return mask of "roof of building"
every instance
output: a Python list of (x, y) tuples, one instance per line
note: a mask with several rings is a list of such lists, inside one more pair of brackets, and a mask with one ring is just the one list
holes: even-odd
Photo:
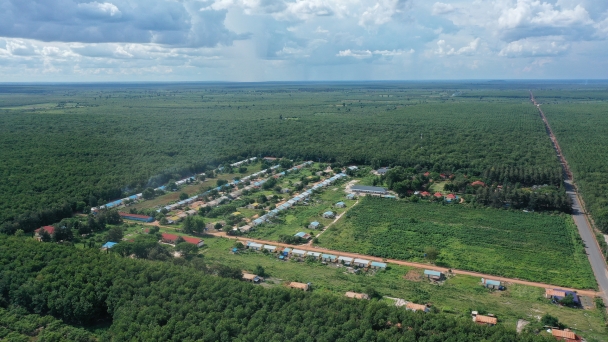
[(306, 239), (311, 237), (310, 236), (310, 235), (304, 232), (299, 232), (293, 235), (295, 236)]
[(294, 249), (290, 252), (293, 254), (298, 254), (303, 255), (307, 252), (306, 251), (297, 249)]
[(441, 276), (442, 274), (441, 272), (432, 270), (424, 270), (424, 274), (426, 275), (435, 276)]
[(349, 298), (362, 299), (369, 299), (369, 297), (367, 294), (363, 293), (358, 293), (350, 291), (349, 291), (345, 293), (345, 296)]
[(442, 197), (443, 196), (440, 192), (436, 192), (433, 196), (437, 197), (438, 198)]
[(243, 273), (242, 278), (248, 280), (253, 280), (258, 277), (257, 275), (248, 273)]
[(263, 245), (259, 243), (252, 242), (248, 242), (247, 245), (249, 247), (254, 247), (261, 248)]
[(355, 258), (354, 261), (355, 263), (360, 264), (365, 264), (367, 265), (371, 262), (368, 260), (357, 258)]
[(382, 167), (376, 171), (380, 174), (383, 174), (389, 171), (390, 168), (386, 167)]
[(309, 224), (313, 226), (318, 226), (320, 223), (318, 221), (314, 221)]
[(456, 199), (456, 196), (453, 194), (448, 194), (446, 197), (446, 198), (451, 199)]
[(384, 268), (388, 265), (386, 263), (373, 261), (371, 262), (371, 266)]
[(54, 233), (55, 229), (55, 227), (50, 225), (48, 226), (44, 226), (36, 230), (36, 232), (40, 234), (42, 231), (46, 231), (48, 234), (52, 235)]
[(481, 315), (476, 315), (475, 318), (475, 322), (491, 324), (497, 324), (497, 319), (496, 317), (492, 317)]
[(413, 302), (410, 302), (406, 304), (406, 309), (409, 309), (415, 311), (426, 311), (428, 307), (426, 305), (411, 303)]
[(476, 185), (485, 186), (485, 183), (481, 181), (475, 181), (470, 184), (473, 186), (478, 186)]
[(328, 211), (323, 214), (323, 215), (330, 216), (328, 215), (333, 215), (335, 214), (331, 211)]
[(104, 248), (111, 248), (118, 243), (114, 242), (107, 242), (101, 247)]
[(268, 249), (273, 250), (277, 248), (276, 246), (268, 245), (264, 245), (263, 247), (264, 249)]
[(386, 192), (386, 189), (382, 187), (367, 186), (361, 185), (353, 185), (352, 187), (351, 185), (351, 190), (356, 191), (363, 191), (382, 192)]
[(318, 257), (322, 254), (318, 252), (313, 252), (309, 251), (305, 254), (308, 256), (311, 256)]
[(329, 254), (322, 254), (322, 258), (327, 259), (336, 259), (337, 257), (337, 256)]
[(421, 196), (426, 197), (431, 195), (429, 192), (425, 191), (424, 191), (420, 193)]
[[(501, 284), (501, 282), (496, 280), (485, 279), (485, 284), (489, 285), (493, 285), (500, 286)], [(482, 281), (484, 281), (484, 278), (482, 278)]]
[(292, 249), (288, 247), (284, 249), (283, 252), (287, 252), (288, 253), (292, 251)]
[(287, 285), (290, 287), (294, 288), (307, 290), (308, 288), (308, 284), (296, 282), (291, 282)]
[(343, 206), (346, 204), (344, 202), (340, 201), (341, 202), (337, 202), (336, 205), (337, 206)]
[[(196, 245), (204, 241), (202, 239), (191, 237), (185, 236), (181, 236), (181, 237), (184, 241), (185, 242)], [(176, 241), (180, 236), (173, 234), (166, 233), (162, 233), (162, 239), (170, 241)]]
[(349, 257), (341, 256), (337, 258), (339, 259), (337, 260), (352, 261), (353, 261), (353, 258)]
[(552, 329), (551, 332), (554, 337), (559, 337), (576, 340), (577, 339), (577, 335), (574, 332), (570, 331), (560, 330), (556, 329)]

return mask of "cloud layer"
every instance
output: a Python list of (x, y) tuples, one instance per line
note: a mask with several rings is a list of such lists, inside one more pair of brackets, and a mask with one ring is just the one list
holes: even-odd
[(430, 2), (419, 0), (101, 0), (6, 0), (0, 2), (0, 76), (6, 81), (107, 80), (121, 81), (142, 80), (219, 80), (242, 81), (291, 80), (501, 78), (608, 78), (608, 63), (604, 61), (608, 47), (608, 2), (601, 0), (522, 0), (466, 1), (462, 0)]

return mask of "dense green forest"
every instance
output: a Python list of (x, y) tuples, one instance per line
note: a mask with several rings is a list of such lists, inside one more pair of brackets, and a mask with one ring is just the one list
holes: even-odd
[[(526, 333), (520, 334), (503, 326), (488, 327), (475, 324), (466, 316), (461, 318), (439, 314), (414, 313), (374, 300), (352, 300), (325, 294), (306, 293), (284, 288), (267, 289), (239, 281), (206, 275), (199, 270), (201, 261), (179, 266), (164, 262), (154, 262), (125, 258), (91, 249), (80, 249), (49, 243), (40, 243), (30, 239), (0, 236), (0, 308), (0, 333), (27, 334), (36, 325), (43, 328), (41, 334), (62, 331), (63, 340), (87, 341), (90, 337), (84, 331), (67, 327), (44, 316), (50, 315), (67, 323), (88, 326), (110, 325), (98, 335), (100, 341), (351, 341), (549, 341), (551, 338)], [(17, 322), (24, 321), (26, 316), (31, 318), (26, 322), (5, 327), (7, 321)], [(59, 335), (53, 341), (62, 340)]]
[(555, 215), (498, 210), (486, 208), (481, 209), (458, 205), (444, 205), (437, 203), (414, 203), (366, 197), (350, 210), (345, 217), (319, 238), (320, 245), (328, 248), (396, 259), (426, 261), (424, 256), (428, 248), (434, 248), (439, 254), (435, 262), (439, 265), (514, 278), (524, 279), (577, 288), (597, 288), (596, 283), (581, 241), (570, 215)]
[[(472, 175), (493, 174), (492, 170), (515, 169), (508, 175), (511, 182), (523, 182), (532, 175), (552, 174), (559, 166), (535, 109), (527, 101), (527, 91), (513, 89), (472, 91), (476, 96), (451, 97), (452, 91), (387, 84), (388, 85), (346, 86), (284, 85), (280, 87), (175, 85), (168, 86), (19, 86), (12, 87), (0, 95), (0, 172), (0, 223), (15, 220), (35, 225), (53, 223), (69, 212), (130, 193), (216, 165), (226, 160), (236, 160), (245, 156), (283, 156), (295, 159), (309, 159), (373, 165), (398, 165), (423, 168), (439, 172), (459, 172)], [(17, 227), (5, 225), (3, 231), (13, 232)]]
[[(604, 232), (608, 233), (608, 105), (605, 92), (580, 95), (576, 97), (569, 93), (554, 92), (545, 93), (545, 97), (538, 98), (543, 102), (543, 111), (547, 117), (573, 173), (575, 182), (578, 186), (589, 211), (598, 227)], [(576, 103), (563, 103), (556, 100), (571, 102)]]

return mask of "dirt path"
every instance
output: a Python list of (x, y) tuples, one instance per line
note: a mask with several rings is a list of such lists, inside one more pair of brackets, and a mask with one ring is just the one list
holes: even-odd
[(541, 288), (557, 288), (557, 287), (571, 291), (577, 291), (580, 295), (591, 296), (593, 297), (602, 294), (592, 290), (583, 290), (558, 286), (549, 284), (528, 281), (512, 278), (499, 277), (487, 274), (469, 271), (445, 268), (423, 263), (411, 262), (393, 259), (384, 259), (377, 257), (355, 253), (343, 252), (312, 246), (292, 245), (270, 241), (249, 238), (236, 236), (229, 236), (222, 232), (209, 232), (206, 234), (218, 237), (222, 237), (237, 240), (243, 242), (249, 241), (283, 247), (302, 249), (309, 251), (334, 254), (335, 255), (356, 258), (363, 258), (367, 260), (383, 262), (399, 265), (434, 270), (444, 272), (452, 271), (452, 273), (473, 276), (495, 279), (505, 282), (526, 285)]
[[(314, 237), (318, 237), (317, 238), (321, 235), (334, 224), (345, 214), (353, 207), (359, 203), (359, 200), (357, 200), (351, 207), (346, 209), (344, 212), (339, 215), (329, 224), (318, 234)], [(305, 245), (309, 246), (312, 246), (312, 240)]]

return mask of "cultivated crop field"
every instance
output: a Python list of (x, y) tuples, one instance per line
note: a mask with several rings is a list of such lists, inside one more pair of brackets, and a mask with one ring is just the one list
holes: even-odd
[(478, 209), (455, 205), (444, 205), (429, 203), (415, 203), (373, 198), (365, 198), (319, 238), (320, 246), (332, 249), (362, 253), (387, 258), (420, 261), (424, 261), (425, 248), (434, 247), (441, 252), (436, 263), (444, 266), (503, 276), (578, 288), (596, 288), (595, 280), (571, 216), (528, 213), (489, 209)]

